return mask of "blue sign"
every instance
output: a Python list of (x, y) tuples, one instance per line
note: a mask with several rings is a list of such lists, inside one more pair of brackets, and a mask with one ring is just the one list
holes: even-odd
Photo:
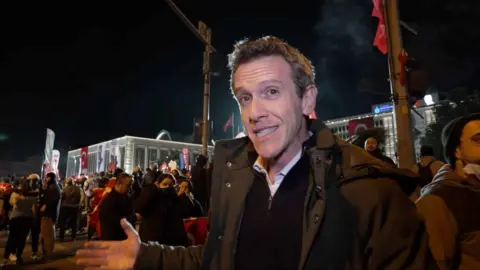
[(376, 114), (391, 112), (393, 111), (393, 107), (394, 108), (392, 103), (388, 103), (384, 104), (378, 105), (373, 106), (373, 112)]

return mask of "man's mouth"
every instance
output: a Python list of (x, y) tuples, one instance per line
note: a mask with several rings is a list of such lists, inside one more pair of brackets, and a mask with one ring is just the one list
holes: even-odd
[(260, 137), (267, 135), (275, 131), (278, 127), (276, 126), (274, 127), (272, 127), (256, 131), (255, 132), (256, 135)]

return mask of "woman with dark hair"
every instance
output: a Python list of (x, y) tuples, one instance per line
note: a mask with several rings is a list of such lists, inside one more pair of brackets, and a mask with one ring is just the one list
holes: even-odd
[(36, 201), (36, 196), (31, 196), (30, 189), (29, 180), (25, 178), (22, 178), (18, 187), (13, 192), (9, 202), (12, 206), (11, 221), (9, 228), (8, 238), (4, 253), (4, 262), (12, 261), (16, 261), (17, 264), (22, 264), (23, 262), (22, 254), (26, 243), (27, 236), (32, 226), (34, 217)]
[(187, 237), (183, 226), (183, 222), (179, 208), (179, 201), (174, 187), (176, 182), (175, 177), (171, 174), (160, 174), (153, 183), (145, 185), (140, 196), (137, 200), (135, 208), (137, 213), (141, 216), (142, 222), (139, 231), (140, 238), (145, 242), (150, 241), (157, 241), (162, 244), (187, 246), (188, 242)]
[(178, 185), (177, 194), (179, 198), (179, 207), (181, 214), (182, 218), (202, 217), (204, 216), (203, 209), (199, 202), (195, 199), (192, 192), (193, 188), (192, 182), (184, 178)]

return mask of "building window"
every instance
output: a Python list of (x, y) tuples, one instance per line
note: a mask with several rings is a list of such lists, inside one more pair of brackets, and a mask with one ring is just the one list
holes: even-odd
[(120, 147), (120, 156), (119, 167), (124, 169), (125, 167), (125, 147)]
[(148, 166), (149, 165), (153, 163), (158, 163), (158, 149), (156, 148), (149, 148), (148, 151), (148, 158), (149, 162)]
[(145, 146), (136, 146), (135, 150), (134, 167), (140, 167), (142, 170), (145, 169), (146, 164), (145, 163)]

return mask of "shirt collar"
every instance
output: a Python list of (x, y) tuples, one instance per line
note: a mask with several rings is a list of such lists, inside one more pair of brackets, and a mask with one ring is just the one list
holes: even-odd
[[(300, 159), (302, 155), (303, 151), (303, 149), (301, 149), (294, 157), (277, 175), (280, 175), (285, 176), (296, 164)], [(253, 166), (254, 169), (259, 172), (267, 173), (267, 162), (262, 157), (258, 156)], [(309, 133), (309, 140), (313, 134), (310, 130)]]

